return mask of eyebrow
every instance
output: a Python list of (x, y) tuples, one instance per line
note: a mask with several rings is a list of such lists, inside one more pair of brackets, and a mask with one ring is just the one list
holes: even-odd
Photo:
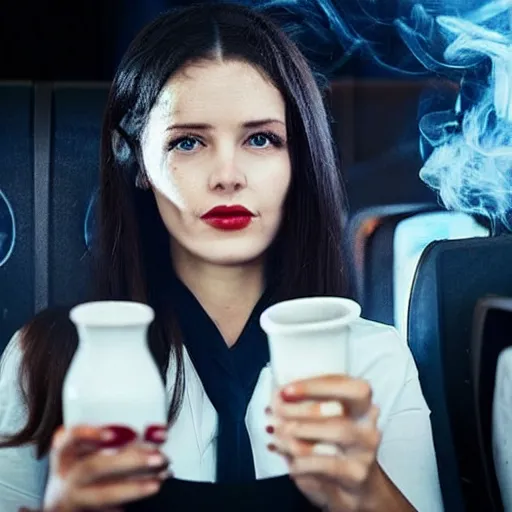
[[(176, 124), (170, 125), (167, 129), (167, 131), (175, 129), (202, 130), (210, 130), (214, 128), (212, 125), (205, 123), (185, 123), (183, 124)], [(256, 128), (268, 124), (274, 123), (278, 123), (284, 126), (286, 124), (282, 121), (277, 119), (267, 118), (268, 119), (255, 120), (246, 122), (242, 124), (242, 128)]]

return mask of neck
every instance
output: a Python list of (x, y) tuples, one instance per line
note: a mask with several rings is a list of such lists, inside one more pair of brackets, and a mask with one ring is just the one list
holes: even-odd
[(244, 328), (251, 313), (262, 294), (265, 287), (263, 261), (258, 261), (236, 266), (225, 266), (209, 264), (205, 262), (199, 262), (173, 255), (174, 270), (181, 281), (187, 286), (216, 325), (228, 346), (233, 346)]

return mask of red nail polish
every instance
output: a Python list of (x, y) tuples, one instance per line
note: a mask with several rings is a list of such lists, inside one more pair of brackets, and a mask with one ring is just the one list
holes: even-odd
[(270, 425), (268, 425), (265, 430), (266, 430), (267, 433), (272, 434), (274, 433), (274, 427)]
[(103, 428), (103, 430), (107, 430), (112, 433), (113, 437), (111, 440), (101, 442), (101, 448), (115, 448), (123, 446), (133, 441), (137, 438), (137, 433), (131, 428), (119, 425), (108, 425)]
[(162, 444), (166, 441), (167, 437), (167, 427), (159, 425), (152, 425), (146, 428), (144, 435), (144, 440), (151, 443), (156, 444)]
[(293, 387), (285, 387), (287, 388), (283, 388), (280, 392), (280, 395), (283, 400), (289, 402), (298, 400), (296, 395)]

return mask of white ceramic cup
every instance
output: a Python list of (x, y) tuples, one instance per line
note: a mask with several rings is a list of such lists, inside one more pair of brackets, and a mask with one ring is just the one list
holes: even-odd
[(260, 317), (260, 325), (268, 336), (272, 370), (276, 386), (280, 387), (295, 381), (330, 374), (346, 374), (350, 372), (349, 363), (348, 342), (351, 323), (360, 318), (361, 308), (355, 301), (344, 298), (322, 296), (296, 299), (278, 303), (266, 309)]

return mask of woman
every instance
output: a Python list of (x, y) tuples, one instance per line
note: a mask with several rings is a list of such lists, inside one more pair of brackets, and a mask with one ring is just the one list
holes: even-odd
[[(271, 383), (267, 342), (257, 322), (262, 309), (277, 301), (300, 296), (346, 294), (343, 248), (344, 197), (327, 118), (318, 87), (302, 55), (283, 33), (261, 16), (240, 6), (217, 4), (192, 7), (163, 15), (143, 30), (129, 48), (113, 81), (104, 123), (102, 150), (99, 297), (147, 302), (155, 309), (156, 319), (150, 332), (150, 345), (171, 395), (169, 436), (161, 451), (131, 443), (112, 455), (93, 449), (111, 434), (87, 426), (63, 432), (60, 399), (62, 380), (77, 344), (76, 334), (64, 312), (47, 312), (34, 320), (11, 341), (3, 360), (0, 424), (3, 433), (14, 434), (0, 451), (0, 509), (10, 511), (19, 506), (39, 506), (45, 487), (48, 450), (50, 463), (45, 507), (61, 510), (104, 509), (126, 505), (126, 510), (263, 510), (350, 510), (437, 511), (442, 509), (429, 417), (412, 357), (393, 329), (363, 319), (354, 326), (350, 343), (353, 373), (308, 380), (277, 392), (268, 409)], [(317, 453), (326, 442), (340, 446), (336, 453)], [(164, 471), (170, 458), (174, 479)], [(28, 408), (23, 407), (22, 392), (26, 392)]]

